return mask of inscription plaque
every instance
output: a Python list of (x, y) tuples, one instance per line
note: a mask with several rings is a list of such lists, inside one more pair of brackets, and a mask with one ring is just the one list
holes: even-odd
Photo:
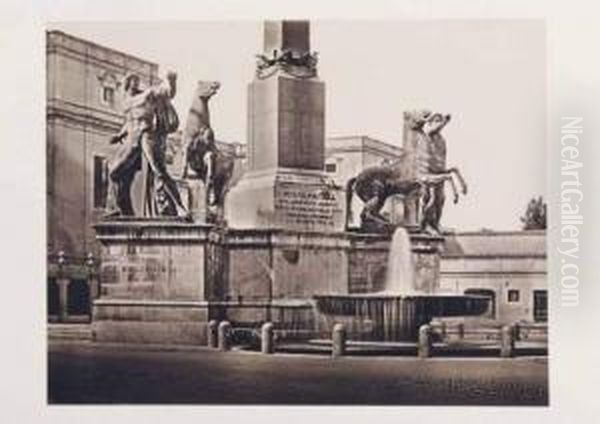
[(275, 199), (275, 211), (280, 219), (292, 225), (335, 229), (338, 216), (343, 212), (338, 199), (339, 194), (332, 190), (322, 187), (300, 186), (296, 184), (285, 183), (281, 183), (276, 186)]

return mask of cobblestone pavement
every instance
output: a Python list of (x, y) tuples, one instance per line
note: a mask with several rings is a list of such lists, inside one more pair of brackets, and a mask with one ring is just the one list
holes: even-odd
[(548, 366), (546, 358), (501, 359), (497, 358), (437, 358), (422, 360), (412, 357), (347, 357), (333, 360), (325, 356), (293, 355), (289, 354), (263, 355), (257, 353), (239, 352), (223, 353), (202, 348), (175, 350), (83, 343), (50, 343), (48, 347), (48, 403), (110, 403), (289, 404), (447, 405), (548, 405)]

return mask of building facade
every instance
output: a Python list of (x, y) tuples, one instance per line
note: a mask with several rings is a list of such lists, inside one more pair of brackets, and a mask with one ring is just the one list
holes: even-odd
[(485, 231), (457, 233), (446, 236), (444, 252), (442, 256), (440, 275), (440, 285), (442, 290), (458, 294), (471, 294), (490, 297), (490, 308), (486, 317), (500, 323), (531, 322), (542, 323), (547, 321), (548, 309), (547, 293), (546, 244), (546, 232), (542, 230), (504, 232)]
[(47, 31), (46, 36), (46, 114), (47, 190), (48, 311), (50, 318), (62, 321), (87, 319), (89, 314), (90, 294), (94, 294), (95, 288), (90, 286), (90, 273), (94, 272), (98, 250), (92, 226), (104, 212), (107, 184), (107, 160), (115, 150), (107, 140), (120, 129), (123, 122), (119, 92), (122, 79), (127, 72), (135, 72), (140, 75), (142, 84), (152, 84), (157, 81), (158, 65), (58, 31)]
[(142, 78), (142, 84), (151, 84), (157, 81), (158, 65), (72, 36), (59, 31), (48, 31), (47, 36), (47, 181), (48, 250), (51, 255), (63, 251), (67, 257), (84, 257), (90, 252), (95, 253), (95, 236), (90, 224), (94, 223), (103, 212), (106, 198), (106, 162), (114, 152), (114, 147), (109, 144), (109, 138), (117, 132), (123, 123), (120, 92), (121, 81), (127, 72), (136, 72)]

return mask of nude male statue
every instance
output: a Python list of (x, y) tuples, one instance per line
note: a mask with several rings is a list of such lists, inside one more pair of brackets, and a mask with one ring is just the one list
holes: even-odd
[[(434, 113), (429, 116), (422, 129), (425, 136), (423, 141), (425, 152), (425, 174), (433, 177), (445, 175), (455, 175), (461, 185), (462, 193), (466, 195), (467, 189), (466, 184), (459, 170), (456, 167), (448, 168), (446, 163), (447, 155), (446, 141), (442, 133), (443, 128), (448, 124), (451, 118), (449, 114)], [(442, 233), (440, 225), (442, 213), (445, 201), (445, 197), (444, 186), (445, 180), (441, 179), (432, 184), (423, 194), (422, 201), (423, 207), (422, 228), (438, 234)], [(449, 180), (455, 194), (454, 203), (458, 202), (457, 192), (455, 186), (454, 181), (451, 177)]]

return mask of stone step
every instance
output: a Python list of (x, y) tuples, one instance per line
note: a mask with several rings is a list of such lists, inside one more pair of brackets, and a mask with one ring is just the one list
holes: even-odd
[(92, 340), (92, 332), (90, 324), (60, 324), (55, 323), (51, 324), (48, 324), (48, 339), (55, 340)]

